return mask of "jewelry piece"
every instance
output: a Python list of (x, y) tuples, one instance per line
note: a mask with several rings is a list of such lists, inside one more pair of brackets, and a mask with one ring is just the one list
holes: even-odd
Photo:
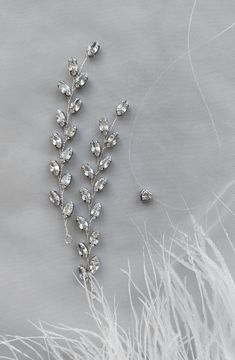
[(94, 169), (89, 163), (84, 163), (81, 168), (82, 172), (90, 180), (90, 189), (84, 188), (86, 187), (80, 189), (81, 198), (86, 203), (88, 210), (88, 217), (87, 219), (82, 216), (78, 216), (76, 221), (80, 230), (84, 231), (85, 235), (85, 242), (80, 242), (78, 245), (78, 254), (85, 259), (84, 263), (78, 267), (78, 271), (80, 278), (86, 281), (89, 281), (91, 275), (94, 275), (100, 267), (100, 259), (95, 255), (91, 254), (93, 247), (97, 245), (100, 237), (100, 233), (92, 227), (93, 221), (99, 217), (102, 212), (102, 206), (100, 202), (96, 202), (96, 196), (98, 192), (103, 190), (107, 183), (107, 179), (102, 174), (110, 165), (112, 160), (110, 155), (105, 153), (110, 149), (116, 145), (118, 140), (118, 133), (112, 131), (117, 118), (125, 114), (129, 106), (128, 102), (125, 100), (120, 103), (116, 108), (116, 115), (111, 126), (106, 118), (101, 118), (99, 122), (99, 129), (103, 138), (101, 142), (97, 140), (92, 141), (90, 145), (90, 150), (96, 159), (96, 165)]
[(66, 164), (71, 158), (73, 154), (73, 150), (71, 146), (66, 144), (73, 139), (77, 131), (77, 126), (71, 123), (71, 116), (77, 113), (80, 109), (82, 105), (82, 101), (79, 97), (75, 97), (75, 92), (83, 87), (89, 79), (87, 73), (81, 72), (86, 62), (89, 57), (94, 57), (100, 49), (98, 42), (92, 42), (87, 49), (85, 58), (79, 67), (77, 58), (71, 58), (68, 62), (68, 69), (72, 79), (72, 84), (70, 85), (63, 81), (58, 81), (58, 89), (67, 98), (67, 106), (66, 111), (57, 110), (56, 116), (56, 120), (63, 134), (60, 132), (55, 131), (51, 137), (51, 142), (58, 151), (59, 153), (59, 160), (52, 160), (49, 165), (50, 171), (58, 180), (59, 190), (51, 190), (49, 196), (49, 200), (56, 206), (60, 208), (62, 214), (65, 230), (65, 239), (66, 243), (71, 243), (72, 238), (68, 231), (67, 222), (73, 213), (74, 205), (73, 201), (65, 202), (64, 197), (64, 193), (66, 189), (70, 184), (72, 180), (72, 175), (68, 172), (64, 172), (64, 168)]
[(140, 193), (140, 197), (143, 202), (147, 202), (151, 200), (152, 200), (153, 196), (153, 194), (147, 189), (142, 189)]

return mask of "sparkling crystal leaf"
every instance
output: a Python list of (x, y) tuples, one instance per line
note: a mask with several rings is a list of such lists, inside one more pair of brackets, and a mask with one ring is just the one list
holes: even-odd
[(112, 135), (111, 133), (105, 141), (106, 148), (107, 147), (112, 147), (116, 145), (117, 143), (118, 137), (118, 133), (112, 133)]
[(107, 182), (107, 179), (103, 177), (101, 178), (95, 182), (94, 189), (95, 192), (100, 191), (102, 190)]
[(60, 181), (60, 184), (63, 189), (66, 189), (70, 184), (72, 179), (72, 175), (69, 173), (67, 173), (63, 175)]
[(78, 74), (78, 75), (75, 80), (75, 86), (78, 90), (78, 88), (82, 88), (86, 83), (88, 79), (88, 77), (87, 73), (82, 73)]
[(50, 162), (49, 166), (50, 172), (56, 176), (58, 176), (60, 172), (60, 166), (57, 161), (54, 160)]
[(82, 242), (78, 244), (78, 251), (79, 255), (83, 257), (87, 257), (89, 252), (87, 246)]
[(78, 128), (74, 125), (72, 126), (66, 127), (64, 130), (64, 135), (70, 139), (74, 137), (76, 133), (77, 129)]
[(62, 139), (58, 133), (56, 131), (51, 137), (51, 141), (54, 146), (59, 149), (62, 147), (63, 143)]
[(97, 157), (99, 157), (99, 156), (101, 152), (101, 146), (99, 142), (97, 141), (92, 141), (90, 145), (91, 152)]
[(90, 203), (91, 199), (91, 195), (89, 191), (85, 188), (81, 188), (80, 191), (81, 197), (84, 202), (89, 203)]
[(88, 223), (85, 219), (84, 217), (77, 217), (76, 222), (77, 220), (78, 225), (81, 230), (85, 230), (85, 232), (88, 228)]
[(58, 124), (62, 127), (64, 127), (66, 123), (67, 122), (65, 113), (62, 111), (58, 109), (56, 115), (56, 120)]
[(85, 266), (84, 265), (80, 265), (78, 268), (78, 272), (80, 279), (82, 279), (84, 281), (88, 281), (89, 277), (89, 275)]
[(70, 85), (68, 85), (63, 81), (59, 81), (57, 85), (59, 90), (60, 90), (61, 93), (66, 95), (67, 96), (71, 96), (71, 90), (69, 86)]
[(97, 231), (93, 231), (90, 236), (89, 238), (89, 242), (92, 246), (96, 246), (97, 245), (99, 241), (100, 233)]
[(100, 262), (98, 257), (97, 256), (93, 256), (90, 260), (89, 265), (89, 270), (92, 275), (96, 273), (98, 270), (100, 266)]
[(111, 162), (111, 160), (112, 160), (110, 155), (107, 155), (105, 158), (100, 161), (99, 166), (99, 170), (102, 171), (108, 168)]
[(71, 102), (70, 106), (70, 110), (71, 114), (77, 113), (80, 109), (82, 104), (82, 100), (80, 98), (76, 98), (73, 102)]
[(100, 203), (96, 203), (91, 210), (91, 215), (94, 219), (98, 217), (99, 217), (99, 216), (101, 212), (102, 207)]
[(107, 119), (103, 117), (103, 119), (102, 117), (99, 121), (99, 128), (102, 134), (105, 136), (108, 134), (109, 128), (109, 124)]
[(91, 179), (95, 178), (94, 177), (94, 171), (88, 163), (84, 164), (83, 164), (81, 168), (84, 173), (84, 175), (90, 178)]
[(88, 57), (94, 57), (98, 52), (100, 48), (100, 46), (98, 42), (94, 42), (90, 44), (87, 49), (87, 53)]
[(117, 105), (116, 112), (117, 116), (121, 116), (121, 115), (125, 114), (129, 106), (129, 102), (128, 104), (127, 100), (122, 101), (118, 106)]
[(70, 160), (73, 154), (73, 151), (71, 147), (66, 148), (62, 153), (61, 151), (60, 158), (62, 162), (63, 163), (64, 163)]
[(70, 73), (72, 76), (76, 76), (78, 72), (79, 67), (78, 64), (78, 60), (76, 58), (72, 57), (72, 58), (68, 60), (68, 69)]
[(55, 206), (59, 206), (61, 202), (61, 198), (57, 191), (55, 190), (51, 190), (53, 191), (50, 191), (49, 195), (49, 199)]
[(63, 208), (63, 212), (62, 210), (64, 218), (67, 218), (71, 216), (73, 212), (74, 208), (74, 205), (72, 201), (71, 201), (67, 203), (66, 204)]

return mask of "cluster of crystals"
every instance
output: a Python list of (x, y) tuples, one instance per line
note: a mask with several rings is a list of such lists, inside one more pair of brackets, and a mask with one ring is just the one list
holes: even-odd
[[(103, 176), (103, 172), (110, 166), (112, 160), (110, 155), (105, 153), (107, 150), (115, 146), (118, 141), (118, 133), (112, 131), (114, 123), (111, 126), (106, 118), (101, 118), (99, 121), (99, 129), (102, 136), (102, 141), (95, 140), (90, 143), (90, 150), (96, 159), (96, 167), (94, 168), (88, 163), (84, 163), (81, 167), (84, 176), (88, 178), (90, 182), (90, 190), (84, 187), (80, 189), (81, 198), (87, 206), (88, 210), (88, 219), (82, 216), (78, 216), (76, 220), (79, 229), (85, 233), (86, 241), (78, 243), (78, 252), (81, 257), (85, 259), (85, 263), (78, 267), (78, 272), (81, 279), (88, 281), (91, 275), (94, 275), (98, 270), (100, 266), (100, 259), (95, 255), (91, 255), (92, 248), (98, 244), (100, 236), (100, 233), (92, 228), (92, 222), (102, 214), (102, 206), (100, 202), (96, 202), (96, 196), (97, 192), (102, 191), (107, 183), (107, 179)], [(128, 102), (125, 100), (120, 103), (116, 108), (116, 118), (125, 114), (129, 106)]]
[[(77, 131), (76, 125), (70, 123), (71, 115), (77, 114), (82, 105), (82, 101), (79, 97), (75, 97), (74, 94), (76, 90), (82, 88), (87, 83), (88, 79), (87, 73), (82, 72), (82, 66), (79, 66), (77, 59), (74, 57), (68, 60), (68, 70), (72, 78), (72, 84), (68, 85), (65, 81), (59, 81), (57, 86), (61, 93), (66, 96), (67, 102), (67, 110), (63, 111), (58, 109), (56, 115), (56, 121), (60, 128), (60, 130), (53, 133), (51, 137), (51, 143), (59, 151), (59, 160), (52, 160), (49, 165), (50, 172), (58, 178), (59, 186), (59, 190), (52, 190), (49, 194), (49, 199), (55, 206), (60, 207), (63, 217), (65, 220), (72, 215), (74, 208), (74, 204), (72, 201), (64, 202), (63, 197), (65, 189), (69, 186), (72, 180), (72, 175), (68, 172), (63, 171), (66, 163), (72, 158), (73, 150), (71, 146), (66, 144), (73, 139)], [(100, 47), (98, 43), (96, 42), (90, 44), (87, 50), (87, 57), (93, 57), (98, 51)], [(86, 60), (82, 63), (84, 64)]]
[(151, 200), (152, 200), (153, 195), (152, 194), (148, 189), (142, 189), (140, 193), (140, 197), (143, 202), (147, 202)]

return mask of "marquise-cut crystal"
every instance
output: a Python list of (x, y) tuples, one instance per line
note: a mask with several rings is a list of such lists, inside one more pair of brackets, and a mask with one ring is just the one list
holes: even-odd
[(107, 147), (112, 147), (116, 145), (117, 143), (118, 137), (118, 133), (112, 133), (112, 135), (111, 133), (105, 141), (106, 148)]
[(99, 165), (99, 169), (100, 171), (104, 170), (108, 168), (111, 162), (111, 160), (112, 160), (110, 155), (107, 155), (105, 158), (100, 161)]
[(88, 255), (88, 249), (86, 245), (82, 242), (78, 244), (78, 251), (79, 255), (83, 257), (87, 257)]
[(88, 77), (87, 73), (82, 73), (78, 74), (78, 75), (75, 80), (75, 86), (78, 90), (78, 88), (82, 88), (86, 83), (88, 79)]
[(79, 218), (78, 216), (76, 220), (78, 224), (78, 225), (81, 230), (87, 230), (88, 228), (88, 223), (85, 219), (84, 217), (79, 216)]
[(72, 175), (69, 173), (67, 173), (63, 175), (60, 181), (60, 184), (63, 189), (66, 189), (70, 184), (72, 179)]
[(49, 195), (49, 199), (55, 206), (59, 206), (61, 202), (61, 200), (60, 196), (57, 191), (53, 190), (51, 191), (50, 191)]
[(73, 138), (76, 133), (77, 129), (78, 128), (74, 125), (67, 127), (64, 129), (64, 135), (70, 139)]
[(149, 201), (152, 200), (152, 193), (147, 189), (142, 189), (140, 193), (141, 200), (145, 202), (145, 201)]
[(67, 203), (66, 204), (63, 208), (63, 212), (62, 210), (64, 218), (67, 218), (71, 216), (73, 212), (74, 206), (73, 202), (71, 201)]
[(76, 58), (72, 57), (72, 58), (68, 60), (68, 69), (70, 73), (72, 76), (76, 76), (78, 72), (79, 67), (78, 64), (78, 60)]
[(96, 203), (91, 210), (91, 216), (94, 218), (100, 217), (99, 216), (101, 212), (102, 207), (100, 203)]
[(76, 98), (70, 105), (70, 111), (72, 114), (77, 113), (80, 109), (82, 104), (82, 100), (80, 98)]
[(94, 171), (88, 163), (84, 164), (81, 167), (82, 171), (83, 171), (85, 176), (90, 177), (88, 178), (93, 179), (94, 177)]
[(59, 149), (61, 148), (63, 143), (62, 139), (58, 133), (56, 131), (51, 137), (51, 141), (54, 146)]
[(90, 145), (91, 151), (96, 157), (100, 157), (99, 156), (101, 152), (101, 147), (99, 142), (97, 141), (92, 141)]
[(91, 199), (91, 195), (89, 191), (85, 188), (81, 188), (80, 191), (81, 197), (84, 202), (89, 203), (90, 203)]
[(59, 81), (57, 85), (59, 90), (60, 90), (61, 93), (66, 95), (67, 96), (71, 96), (71, 90), (69, 86), (70, 85), (68, 85), (63, 81)]
[(50, 172), (56, 176), (58, 176), (60, 172), (60, 166), (57, 161), (54, 160), (50, 162), (49, 166)]
[(96, 246), (97, 245), (99, 241), (100, 233), (97, 231), (93, 231), (90, 236), (89, 238), (89, 242), (92, 246)]
[(84, 265), (80, 265), (78, 268), (78, 272), (80, 279), (84, 280), (82, 281), (87, 281), (89, 279), (89, 275), (85, 266)]
[(58, 109), (56, 115), (56, 120), (58, 124), (62, 127), (64, 127), (66, 123), (66, 116), (64, 112)]
[(121, 115), (125, 114), (129, 106), (129, 102), (128, 104), (127, 100), (122, 101), (118, 106), (117, 105), (116, 112), (117, 116), (121, 116)]
[(87, 49), (87, 53), (88, 57), (94, 57), (94, 54), (95, 56), (98, 52), (100, 48), (100, 46), (98, 42), (94, 42), (90, 44)]
[(100, 191), (102, 190), (107, 182), (107, 179), (103, 177), (101, 178), (95, 182), (94, 189), (95, 192)]
[(62, 153), (61, 151), (60, 158), (63, 163), (64, 163), (70, 160), (73, 154), (73, 151), (71, 147), (66, 148)]
[(100, 119), (99, 122), (99, 128), (101, 132), (105, 137), (108, 133), (109, 129), (109, 125), (108, 120), (104, 117)]
[(97, 256), (93, 256), (90, 260), (89, 265), (89, 270), (92, 275), (96, 273), (98, 270), (100, 266), (100, 262), (98, 257)]

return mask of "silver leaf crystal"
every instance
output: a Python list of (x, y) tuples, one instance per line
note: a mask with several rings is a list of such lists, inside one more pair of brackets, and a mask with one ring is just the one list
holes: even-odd
[(88, 281), (89, 277), (89, 275), (85, 266), (84, 265), (80, 265), (78, 268), (78, 272), (80, 279), (82, 279), (84, 281)]
[(69, 126), (64, 129), (64, 134), (67, 138), (72, 139), (75, 135), (77, 131), (77, 127), (74, 125), (70, 126)]
[(95, 246), (97, 245), (99, 241), (100, 233), (97, 231), (93, 231), (90, 236), (89, 238), (89, 242), (91, 246)]
[(81, 167), (82, 171), (83, 171), (84, 175), (91, 179), (95, 178), (94, 177), (94, 171), (91, 166), (87, 163), (85, 165), (84, 163)]
[(72, 179), (72, 175), (69, 173), (67, 173), (63, 175), (60, 181), (60, 186), (61, 184), (62, 189), (66, 189), (70, 184)]
[(54, 160), (50, 162), (49, 167), (50, 171), (53, 175), (58, 176), (60, 172), (60, 166), (57, 161)]
[(104, 117), (100, 119), (99, 122), (99, 128), (102, 134), (105, 136), (108, 134), (109, 130), (109, 125), (108, 120)]
[(92, 208), (91, 211), (91, 215), (93, 219), (94, 219), (100, 216), (101, 211), (102, 207), (100, 203), (96, 203)]
[(64, 163), (70, 160), (73, 154), (73, 151), (71, 147), (66, 148), (62, 153), (61, 151), (60, 158), (62, 162), (63, 163)]
[(64, 218), (67, 218), (71, 216), (73, 212), (74, 208), (74, 205), (72, 201), (71, 201), (67, 203), (66, 204), (63, 208), (63, 212), (62, 210)]
[(79, 68), (78, 64), (78, 60), (74, 57), (72, 57), (72, 58), (68, 60), (68, 69), (71, 75), (72, 76), (76, 76), (78, 72)]
[(94, 189), (95, 192), (100, 191), (102, 190), (107, 182), (107, 179), (103, 177), (101, 178), (95, 182)]
[(51, 141), (54, 146), (59, 149), (62, 147), (63, 143), (62, 139), (58, 133), (56, 131), (51, 137)]
[(121, 115), (125, 114), (129, 106), (129, 102), (128, 104), (127, 100), (122, 101), (117, 107), (116, 110), (116, 114), (117, 116), (121, 116)]
[(93, 256), (90, 260), (89, 265), (89, 270), (92, 275), (96, 273), (98, 270), (100, 266), (100, 262), (98, 257), (97, 256)]
[(75, 87), (78, 89), (83, 87), (86, 83), (88, 79), (88, 77), (87, 73), (80, 73), (75, 79)]
[(99, 142), (97, 141), (92, 141), (90, 145), (91, 151), (96, 157), (100, 157), (99, 156), (101, 152), (101, 146)]
[(107, 155), (104, 159), (100, 160), (99, 166), (99, 170), (102, 171), (108, 168), (111, 162), (111, 160), (112, 160), (110, 155)]
[(118, 133), (115, 132), (115, 133), (110, 134), (106, 140), (105, 139), (105, 143), (106, 147), (112, 147), (116, 145), (117, 144), (118, 136), (119, 136)]
[(98, 52), (100, 48), (100, 46), (98, 42), (94, 42), (90, 44), (87, 49), (87, 53), (88, 57), (94, 57)]
[(57, 191), (55, 190), (51, 190), (53, 191), (50, 191), (49, 195), (49, 199), (55, 206), (59, 206), (61, 202), (61, 198)]
[(57, 85), (59, 90), (60, 90), (61, 93), (67, 96), (71, 96), (72, 93), (70, 88), (69, 85), (68, 85), (63, 81), (59, 81)]
[(81, 230), (85, 230), (85, 232), (88, 228), (88, 223), (85, 219), (84, 217), (79, 216), (79, 218), (78, 216), (76, 220), (78, 224), (78, 225)]
[(89, 253), (87, 246), (82, 242), (78, 244), (78, 252), (81, 257), (87, 257)]
[(56, 120), (58, 124), (62, 127), (64, 127), (66, 123), (66, 116), (64, 112), (58, 109), (56, 115)]
[(80, 109), (82, 105), (82, 100), (80, 98), (76, 98), (73, 102), (71, 102), (69, 109), (70, 107), (70, 113), (72, 114), (77, 113)]
[(91, 201), (91, 195), (89, 191), (85, 188), (81, 188), (80, 191), (81, 197), (83, 201), (89, 204)]

